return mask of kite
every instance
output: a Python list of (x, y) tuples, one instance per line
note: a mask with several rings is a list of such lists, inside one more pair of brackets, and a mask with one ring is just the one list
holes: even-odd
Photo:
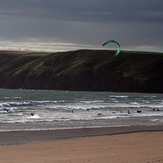
[(117, 41), (113, 40), (109, 40), (102, 44), (104, 47), (106, 44), (113, 43), (117, 44), (118, 46), (117, 52), (114, 54), (114, 57), (118, 55), (120, 52), (120, 45)]

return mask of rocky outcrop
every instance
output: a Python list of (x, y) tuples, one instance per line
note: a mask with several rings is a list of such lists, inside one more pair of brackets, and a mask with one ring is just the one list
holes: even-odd
[(85, 91), (105, 91), (128, 92), (142, 92), (163, 93), (163, 54), (159, 53), (137, 52), (122, 51), (120, 55), (116, 57), (112, 57), (114, 53), (113, 51), (91, 50), (79, 50), (77, 51), (66, 52), (58, 53), (33, 53), (21, 52), (23, 53), (0, 52), (1, 61), (0, 62), (0, 87), (5, 88), (20, 89), (18, 88), (27, 89), (49, 89), (62, 90)]

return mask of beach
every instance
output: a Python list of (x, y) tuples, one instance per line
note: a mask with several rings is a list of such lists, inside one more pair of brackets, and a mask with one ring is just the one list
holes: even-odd
[(0, 162), (5, 163), (17, 163), (21, 162), (30, 163), (71, 163), (85, 163), (89, 162), (96, 163), (109, 163), (107, 162), (116, 163), (124, 163), (128, 162), (137, 163), (144, 163), (163, 162), (163, 130), (163, 126), (127, 126), (125, 127), (99, 128), (79, 129), (54, 130), (50, 131), (44, 131), (4, 132), (0, 132)]

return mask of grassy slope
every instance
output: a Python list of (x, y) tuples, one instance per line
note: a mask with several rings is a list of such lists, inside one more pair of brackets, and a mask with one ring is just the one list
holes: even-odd
[(157, 53), (134, 52), (124, 51), (117, 57), (112, 57), (114, 52), (113, 51), (91, 50), (77, 50), (79, 51), (74, 51), (58, 53), (39, 53), (17, 52), (0, 52), (0, 79), (1, 77), (0, 86), (2, 88), (14, 88), (37, 89), (49, 89), (72, 90), (106, 91), (117, 91), (140, 92), (163, 92), (163, 54)]

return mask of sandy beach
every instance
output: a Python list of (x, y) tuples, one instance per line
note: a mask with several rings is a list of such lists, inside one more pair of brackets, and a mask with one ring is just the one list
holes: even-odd
[[(21, 162), (29, 163), (91, 163), (110, 163), (108, 162), (115, 163), (163, 163), (163, 133), (161, 127), (154, 127), (148, 127), (143, 130), (150, 130), (146, 132), (142, 131), (143, 127), (135, 127), (136, 132), (131, 130), (131, 128), (121, 127), (121, 129), (124, 129), (124, 134), (120, 129), (121, 133), (117, 133), (118, 128), (106, 129), (108, 128), (97, 129), (93, 129), (63, 130), (59, 131), (21, 132), (12, 132), (0, 133), (0, 140), (1, 144), (0, 149), (0, 163), (23, 163)], [(83, 134), (89, 130), (90, 130), (90, 134)], [(10, 140), (7, 146), (7, 140), (11, 139)], [(67, 132), (69, 136), (64, 136)], [(59, 136), (60, 134), (60, 137), (55, 136), (55, 134)], [(98, 134), (99, 131), (102, 134)], [(40, 139), (36, 139), (40, 136)], [(4, 139), (6, 142), (3, 143)], [(156, 130), (160, 129), (160, 131)], [(97, 134), (98, 136), (94, 136)]]

